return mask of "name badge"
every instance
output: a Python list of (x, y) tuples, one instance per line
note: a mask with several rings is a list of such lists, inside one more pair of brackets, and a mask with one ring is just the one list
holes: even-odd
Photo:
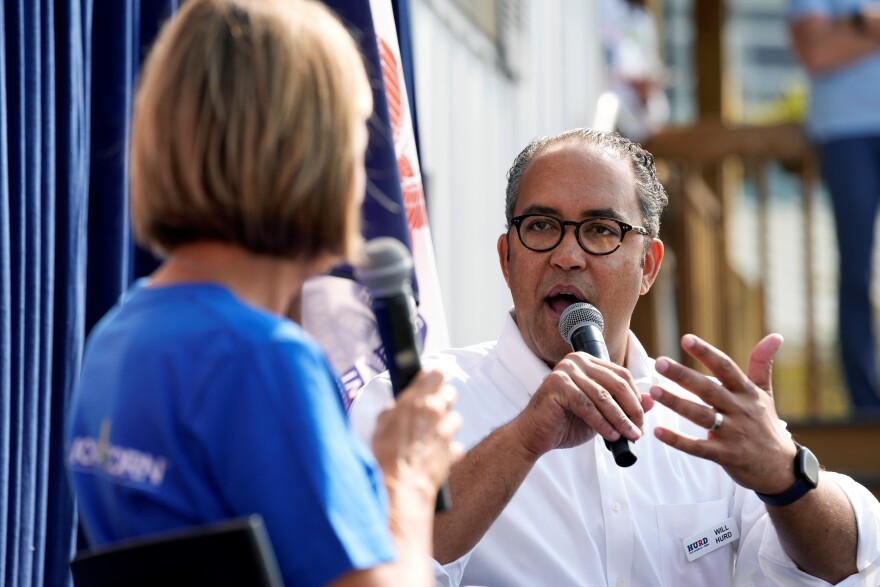
[(683, 545), (684, 551), (688, 561), (691, 562), (737, 540), (740, 536), (738, 528), (736, 524), (735, 518), (731, 517), (717, 525), (696, 534), (684, 540)]

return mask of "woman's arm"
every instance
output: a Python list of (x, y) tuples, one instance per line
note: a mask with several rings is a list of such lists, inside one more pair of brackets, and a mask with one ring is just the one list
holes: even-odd
[(389, 526), (397, 555), (395, 561), (366, 570), (350, 572), (333, 583), (331, 587), (364, 587), (394, 585), (421, 586), (430, 587), (434, 585), (430, 562), (433, 550), (432, 533), (437, 493), (451, 466), (463, 453), (461, 446), (451, 441), (461, 426), (461, 416), (449, 411), (455, 399), (455, 390), (442, 385), (443, 377), (438, 371), (420, 373), (392, 407), (380, 414), (373, 440), (373, 451), (383, 471), (390, 507)]

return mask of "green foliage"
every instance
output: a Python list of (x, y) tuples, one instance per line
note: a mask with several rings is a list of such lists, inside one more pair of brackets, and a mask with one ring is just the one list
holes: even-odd
[(805, 83), (800, 80), (790, 84), (784, 92), (769, 102), (749, 109), (745, 116), (745, 122), (749, 124), (765, 126), (788, 123), (801, 123), (805, 118), (808, 99), (808, 93)]

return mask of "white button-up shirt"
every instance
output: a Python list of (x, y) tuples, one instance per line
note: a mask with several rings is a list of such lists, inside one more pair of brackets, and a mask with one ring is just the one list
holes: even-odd
[[(752, 492), (735, 484), (719, 465), (670, 448), (653, 437), (653, 427), (662, 426), (703, 438), (706, 431), (659, 404), (645, 415), (645, 436), (634, 444), (639, 460), (630, 468), (619, 468), (599, 437), (575, 448), (553, 450), (541, 457), (494, 524), (472, 551), (446, 566), (434, 565), (438, 586), (479, 585), (505, 587), (631, 586), (824, 585), (828, 583), (800, 572), (784, 552), (762, 502)], [(519, 414), (550, 370), (527, 347), (510, 315), (498, 341), (425, 356), (423, 366), (442, 370), (459, 394), (457, 409), (465, 422), (458, 438), (468, 449)], [(845, 476), (827, 473), (822, 480), (837, 482), (848, 495), (858, 518), (859, 533), (858, 566), (863, 572), (844, 581), (842, 585), (880, 585), (880, 505), (868, 491)], [(392, 395), (387, 374), (371, 381), (352, 405), (351, 418), (355, 431), (367, 442), (372, 436), (376, 417)], [(630, 332), (626, 365), (642, 393), (655, 384), (691, 398), (696, 397), (660, 376), (636, 337)], [(741, 536), (712, 551), (700, 539), (716, 540), (716, 531), (730, 519)], [(709, 552), (689, 562), (688, 546)]]

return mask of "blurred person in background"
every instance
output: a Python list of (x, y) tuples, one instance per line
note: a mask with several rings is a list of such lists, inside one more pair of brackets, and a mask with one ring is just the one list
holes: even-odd
[(605, 58), (607, 87), (618, 99), (616, 130), (624, 136), (637, 143), (643, 143), (667, 123), (670, 113), (669, 103), (663, 87), (664, 69), (659, 52), (659, 42), (656, 23), (647, 0), (604, 0), (602, 4), (603, 43)]
[(374, 459), (349, 429), (337, 382), (322, 350), (294, 322), (282, 317), (291, 299), (298, 298), (304, 281), (342, 260), (357, 262), (361, 249), (360, 212), (365, 186), (364, 156), (372, 98), (361, 57), (349, 33), (321, 3), (304, 0), (189, 0), (160, 34), (142, 74), (133, 123), (131, 209), (135, 238), (165, 258), (150, 278), (137, 282), (91, 332), (67, 424), (67, 459), (85, 532), (91, 545), (258, 513), (263, 516), (286, 585), (430, 585), (431, 526), (438, 487), (460, 450), (451, 443), (461, 418), (449, 411), (454, 395), (437, 372), (421, 373), (395, 406), (383, 412), (373, 440)]
[(818, 148), (822, 177), (830, 193), (834, 212), (839, 250), (839, 323), (841, 358), (853, 408), (856, 414), (880, 416), (880, 382), (877, 364), (873, 306), (871, 301), (872, 259), (875, 240), (875, 222), (880, 194), (880, 46), (880, 3), (861, 0), (790, 0), (788, 15), (795, 52), (809, 73), (811, 90), (806, 130), (809, 138)]

